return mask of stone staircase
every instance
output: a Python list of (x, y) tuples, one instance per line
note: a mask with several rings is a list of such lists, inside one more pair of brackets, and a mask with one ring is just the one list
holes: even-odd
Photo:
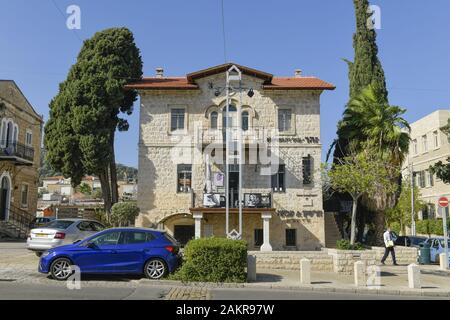
[(9, 215), (8, 221), (0, 221), (0, 239), (4, 238), (15, 239), (26, 239), (29, 231), (29, 227), (33, 217), (27, 212), (18, 208), (11, 206), (9, 209)]
[(325, 212), (325, 244), (327, 248), (336, 248), (336, 243), (337, 241), (342, 239), (342, 234), (336, 222), (335, 213)]

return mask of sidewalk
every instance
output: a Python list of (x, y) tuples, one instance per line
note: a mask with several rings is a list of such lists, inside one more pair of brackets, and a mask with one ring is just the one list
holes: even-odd
[(381, 286), (356, 287), (354, 284), (354, 278), (350, 275), (341, 275), (331, 272), (311, 272), (311, 285), (300, 285), (300, 271), (296, 270), (277, 270), (257, 269), (257, 282), (239, 284), (235, 283), (220, 284), (210, 283), (182, 283), (178, 281), (163, 280), (159, 281), (150, 281), (145, 279), (141, 280), (141, 285), (162, 285), (218, 288), (222, 287), (229, 288), (258, 288), (285, 289), (301, 291), (306, 291), (365, 294), (378, 295), (426, 296), (431, 297), (450, 297), (450, 271), (441, 271), (438, 266), (421, 266), (421, 289), (409, 289), (408, 284), (407, 265), (393, 266), (385, 265), (387, 266), (380, 266), (381, 272)]

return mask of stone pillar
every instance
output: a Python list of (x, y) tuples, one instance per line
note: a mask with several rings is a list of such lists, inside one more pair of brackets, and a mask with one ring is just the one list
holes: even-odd
[(256, 273), (257, 275), (256, 268), (256, 256), (254, 255), (248, 255), (247, 258), (247, 282), (255, 282), (256, 280)]
[(272, 218), (272, 214), (269, 212), (264, 212), (260, 215), (263, 220), (263, 243), (261, 247), (261, 251), (272, 251), (272, 247), (270, 244), (270, 219)]
[(448, 268), (448, 256), (447, 258), (447, 262), (446, 259), (446, 254), (444, 253), (443, 253), (439, 254), (440, 269), (443, 270), (447, 270)]
[(300, 281), (301, 285), (310, 285), (311, 283), (311, 277), (310, 273), (311, 269), (311, 263), (309, 259), (305, 258), (304, 258), (300, 260)]
[(360, 261), (358, 261), (354, 263), (354, 283), (356, 287), (366, 286), (366, 280), (365, 267), (364, 262)]
[(414, 289), (419, 289), (421, 288), (420, 273), (420, 268), (418, 265), (414, 264), (410, 264), (407, 268), (408, 272), (408, 280), (409, 288)]
[(199, 239), (201, 236), (201, 224), (203, 217), (203, 213), (201, 212), (194, 212), (193, 215), (193, 217), (195, 221), (195, 239)]

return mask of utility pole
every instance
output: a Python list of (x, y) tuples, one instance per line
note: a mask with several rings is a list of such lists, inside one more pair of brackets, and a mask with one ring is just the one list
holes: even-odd
[(410, 165), (409, 164), (410, 169), (411, 185), (411, 235), (414, 236), (416, 235), (415, 216), (415, 211), (414, 202), (415, 204), (414, 195), (414, 191), (415, 187), (414, 182), (414, 177), (413, 164), (409, 155), (408, 158)]

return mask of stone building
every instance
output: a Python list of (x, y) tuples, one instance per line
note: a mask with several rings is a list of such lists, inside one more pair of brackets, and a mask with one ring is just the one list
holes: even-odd
[(0, 229), (6, 232), (22, 229), (23, 222), (31, 216), (35, 217), (37, 204), (38, 170), (40, 163), (41, 131), (42, 133), (43, 120), (42, 116), (38, 115), (14, 81), (10, 80), (0, 80), (0, 196)]
[[(141, 226), (156, 226), (167, 230), (183, 243), (193, 237), (227, 237), (237, 236), (247, 241), (250, 249), (272, 250), (315, 250), (324, 246), (324, 219), (321, 184), (320, 97), (324, 90), (334, 90), (334, 86), (317, 78), (302, 76), (300, 70), (296, 70), (294, 77), (275, 77), (271, 74), (235, 64), (229, 63), (191, 73), (182, 77), (165, 77), (162, 69), (158, 69), (155, 77), (145, 78), (126, 87), (138, 90), (141, 98), (139, 154), (139, 176), (138, 205), (142, 211), (135, 224)], [(234, 84), (227, 108), (226, 93), (226, 76), (230, 68), (233, 73), (241, 73), (242, 81)], [(228, 159), (229, 203), (229, 220), (226, 228), (226, 157), (224, 151), (227, 142), (230, 153)], [(239, 229), (238, 190), (240, 176), (242, 191), (242, 230)], [(227, 109), (228, 114), (229, 134), (225, 133)], [(237, 159), (240, 153), (242, 157), (241, 175)], [(242, 149), (238, 148), (238, 141), (242, 141)]]
[(448, 140), (448, 136), (440, 129), (447, 125), (450, 117), (450, 110), (437, 110), (411, 124), (411, 142), (409, 154), (403, 168), (403, 175), (406, 179), (411, 177), (411, 164), (414, 175), (414, 184), (419, 187), (420, 193), (420, 198), (427, 204), (426, 208), (419, 213), (419, 219), (438, 218), (438, 201), (439, 197), (444, 196), (450, 197), (450, 185), (446, 184), (430, 172), (429, 167), (434, 164), (440, 161), (447, 164), (447, 160), (450, 156), (450, 144)]

